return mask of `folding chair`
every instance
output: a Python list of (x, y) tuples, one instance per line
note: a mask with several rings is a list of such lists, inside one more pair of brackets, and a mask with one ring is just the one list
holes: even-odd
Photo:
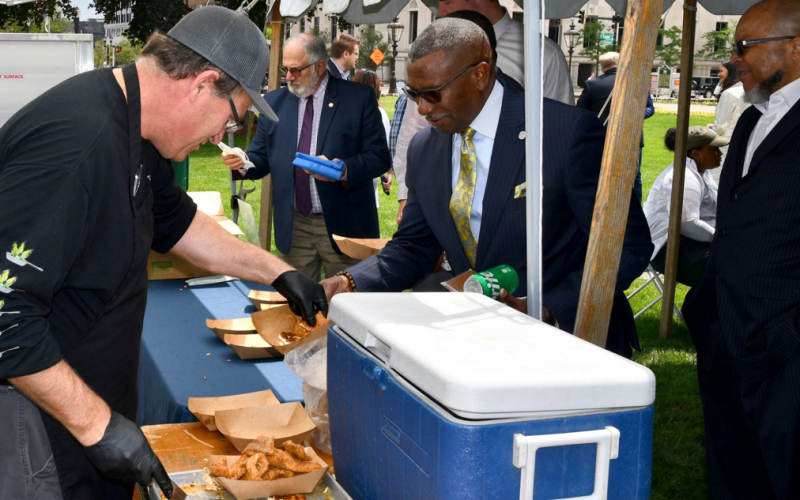
[[(634, 315), (634, 319), (638, 318), (641, 315), (656, 304), (662, 299), (664, 291), (664, 286), (659, 274), (650, 264), (645, 271), (649, 274), (649, 279), (626, 297), (629, 300), (645, 288), (651, 283), (653, 283), (659, 293), (656, 298), (641, 310)], [(681, 322), (685, 324), (685, 321), (677, 305), (673, 305), (675, 314), (677, 315)]]

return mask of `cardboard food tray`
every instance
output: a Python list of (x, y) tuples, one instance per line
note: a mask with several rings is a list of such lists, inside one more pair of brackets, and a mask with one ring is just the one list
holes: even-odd
[(246, 318), (226, 319), (222, 320), (210, 319), (206, 319), (206, 326), (210, 329), (223, 341), (226, 334), (240, 335), (243, 334), (258, 334), (252, 322), (251, 318), (247, 317)]
[[(316, 487), (312, 493), (304, 494), (308, 500), (352, 500), (348, 493), (338, 484), (330, 473), (326, 473), (322, 478), (322, 481)], [(178, 486), (198, 484), (202, 484), (204, 477), (204, 470), (194, 470), (169, 474)], [(189, 492), (195, 493), (188, 498), (203, 500), (236, 500), (228, 491), (214, 492), (198, 491), (196, 494), (194, 488), (189, 488)], [(159, 500), (161, 497), (158, 488), (154, 482), (149, 488), (150, 500)]]
[(285, 354), (297, 348), (307, 344), (327, 335), (327, 330), (331, 323), (329, 320), (316, 324), (317, 328), (301, 339), (286, 345), (280, 338), (280, 334), (284, 332), (294, 332), (294, 327), (293, 314), (287, 304), (279, 307), (274, 307), (254, 313), (251, 316), (253, 323), (261, 337), (276, 350), (283, 354)]
[(224, 334), (223, 340), (237, 355), (241, 360), (256, 359), (263, 359), (281, 357), (283, 354), (275, 349), (260, 336), (254, 332), (251, 334)]
[(248, 297), (258, 309), (264, 309), (264, 305), (286, 304), (288, 302), (286, 298), (282, 296), (279, 292), (273, 291), (269, 291), (251, 290)]
[(244, 408), (260, 407), (270, 405), (279, 405), (280, 403), (271, 390), (262, 391), (222, 397), (188, 398), (188, 408), (193, 415), (210, 431), (216, 431), (217, 429), (215, 418), (215, 412), (223, 410), (234, 410)]
[(341, 251), (346, 255), (352, 258), (363, 260), (378, 254), (383, 247), (387, 244), (390, 239), (371, 239), (343, 237), (338, 235), (333, 235), (333, 239)]
[(284, 441), (291, 440), (296, 443), (302, 443), (316, 427), (300, 402), (271, 405), (231, 410), (216, 411), (215, 420), (218, 429), (240, 452), (252, 441), (260, 436), (274, 436), (276, 446), (280, 446)]

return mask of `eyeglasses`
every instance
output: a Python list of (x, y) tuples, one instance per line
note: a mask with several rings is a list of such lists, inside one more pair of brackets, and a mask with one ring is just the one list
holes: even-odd
[(793, 36), (782, 36), (780, 37), (774, 37), (761, 39), (745, 40), (738, 41), (734, 43), (733, 52), (736, 56), (743, 57), (745, 49), (753, 45), (774, 41), (785, 40), (790, 40), (796, 38)]
[(478, 62), (464, 68), (457, 74), (447, 82), (439, 87), (438, 88), (418, 91), (408, 86), (405, 86), (404, 91), (410, 99), (418, 103), (420, 98), (432, 104), (436, 104), (441, 103), (442, 100), (441, 91), (462, 75), (472, 68), (482, 63)]
[(287, 73), (291, 73), (295, 78), (299, 78), (302, 72), (307, 68), (313, 65), (319, 61), (315, 61), (306, 65), (301, 68), (288, 68), (284, 66), (278, 66), (282, 74), (286, 75)]
[(225, 131), (229, 133), (234, 133), (242, 129), (243, 127), (242, 123), (235, 107), (234, 102), (231, 95), (228, 95), (228, 99), (231, 107), (232, 113), (234, 118), (227, 121), (225, 127)]

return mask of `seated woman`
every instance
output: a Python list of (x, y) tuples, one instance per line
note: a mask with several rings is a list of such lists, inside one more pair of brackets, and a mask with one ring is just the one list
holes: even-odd
[[(714, 235), (717, 203), (717, 186), (709, 170), (719, 166), (721, 158), (719, 147), (727, 145), (730, 139), (718, 135), (713, 131), (701, 126), (694, 126), (689, 128), (688, 134), (683, 206), (681, 220), (677, 281), (688, 286), (695, 286), (707, 265), (710, 245)], [(674, 164), (671, 164), (658, 176), (643, 207), (649, 226), (655, 248), (651, 261), (652, 267), (663, 274), (665, 267)], [(669, 150), (674, 151), (676, 143), (676, 128), (670, 128), (665, 137), (665, 144)]]

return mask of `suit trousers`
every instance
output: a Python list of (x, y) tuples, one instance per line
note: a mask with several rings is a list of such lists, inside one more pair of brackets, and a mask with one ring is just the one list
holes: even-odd
[(311, 279), (318, 281), (322, 280), (322, 269), (324, 268), (326, 277), (330, 277), (356, 264), (361, 261), (342, 254), (337, 254), (332, 245), (322, 214), (311, 214), (304, 216), (297, 211), (293, 211), (291, 248), (288, 255), (278, 251), (279, 257), (286, 262)]
[[(699, 281), (707, 266), (710, 248), (710, 243), (698, 241), (682, 235), (680, 237), (678, 262), (677, 281), (680, 283), (690, 287), (695, 286)], [(651, 263), (654, 269), (663, 274), (665, 274), (667, 246), (666, 242), (653, 259)]]
[(0, 423), (3, 429), (0, 435), (0, 498), (19, 500), (62, 500), (62, 494), (57, 471), (49, 439), (46, 432), (39, 409), (27, 397), (11, 386), (0, 383)]
[(698, 375), (704, 414), (710, 497), (715, 500), (735, 500), (795, 499), (800, 497), (800, 381), (800, 350), (773, 375), (756, 383), (742, 381), (732, 362), (732, 358), (716, 325), (712, 325), (711, 334), (706, 348), (698, 351)]

